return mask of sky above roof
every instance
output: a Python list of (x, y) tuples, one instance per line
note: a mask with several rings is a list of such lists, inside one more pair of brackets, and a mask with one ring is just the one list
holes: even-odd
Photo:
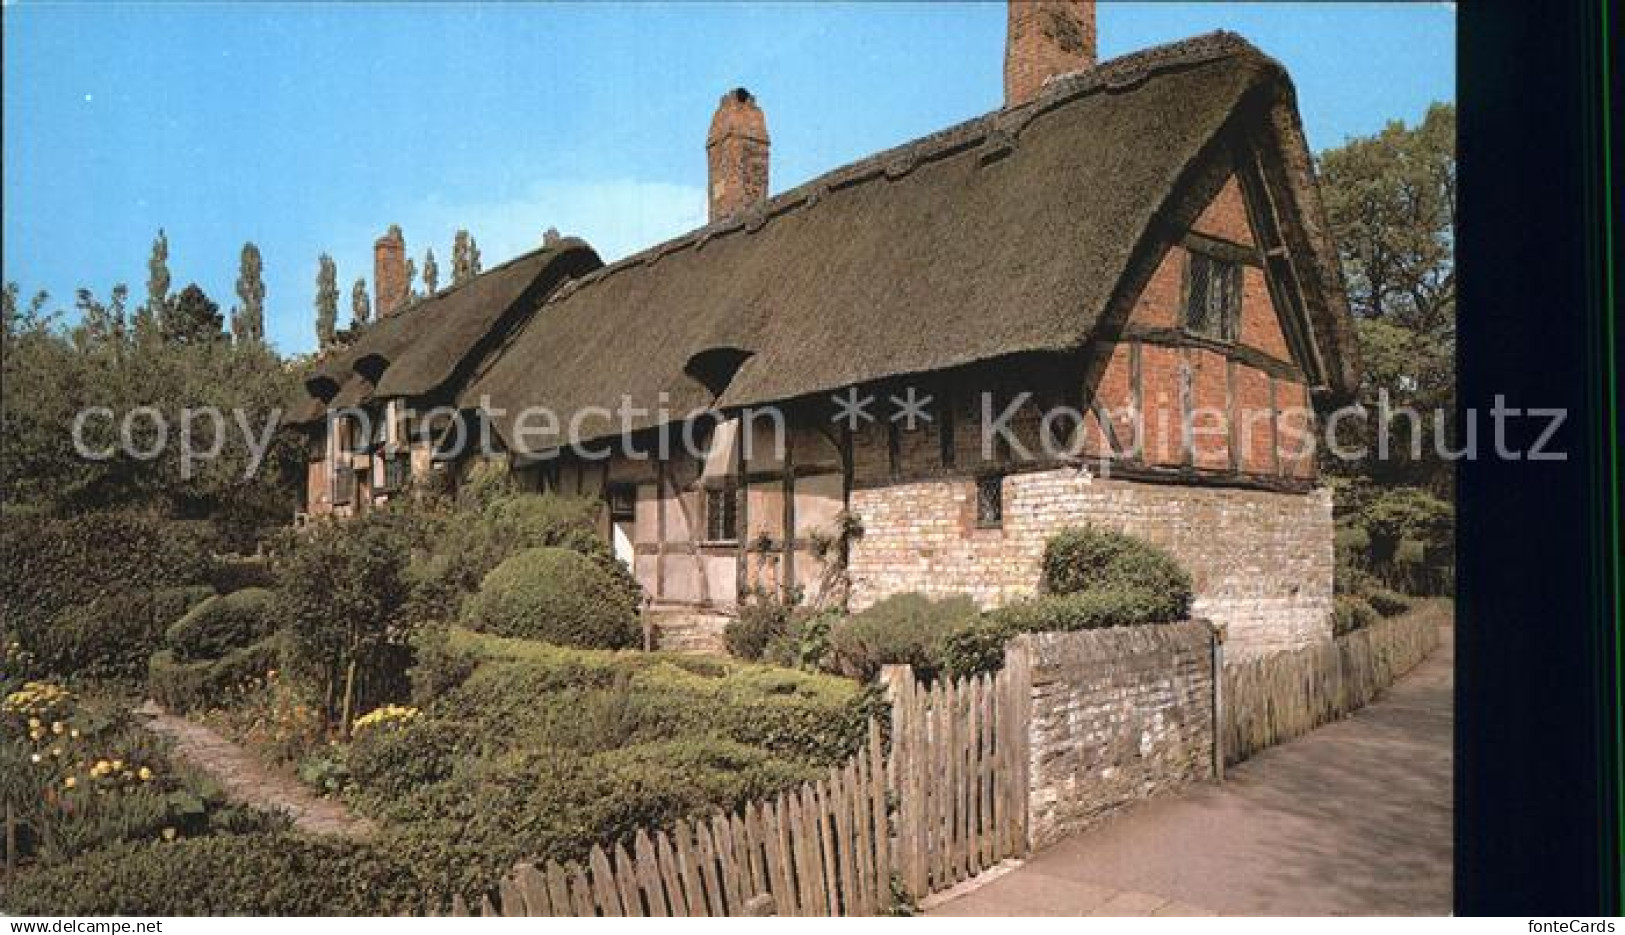
[[(705, 131), (720, 94), (735, 86), (749, 87), (766, 111), (772, 142), (772, 191), (779, 192), (856, 159), (994, 109), (1002, 102), (1003, 3), (565, 5), (12, 3), (4, 6), (4, 277), (65, 307), (81, 285), (103, 296), (118, 282), (129, 283), (133, 303), (145, 296), (146, 262), (156, 229), (167, 229), (174, 288), (195, 281), (229, 310), (242, 243), (253, 239), (264, 253), (268, 338), (285, 353), (312, 349), (316, 256), (329, 251), (337, 261), (346, 320), (350, 282), (371, 273), (371, 242), (392, 223), (400, 224), (416, 261), (432, 246), (446, 282), (454, 230), (466, 226), (477, 239), (487, 268), (537, 246), (549, 226), (588, 239), (609, 261), (705, 222)], [(1282, 62), (1293, 76), (1310, 146), (1317, 151), (1399, 119), (1414, 123), (1432, 102), (1455, 100), (1454, 4), (1264, 3), (1101, 3), (1098, 26), (1102, 59), (1219, 28), (1236, 31)]]

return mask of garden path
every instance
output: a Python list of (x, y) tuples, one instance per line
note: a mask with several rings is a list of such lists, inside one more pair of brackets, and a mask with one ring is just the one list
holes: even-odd
[(370, 820), (357, 815), (338, 802), (317, 796), (314, 791), (295, 780), (271, 771), (250, 751), (222, 737), (207, 727), (182, 717), (167, 713), (153, 702), (149, 701), (135, 712), (149, 730), (174, 741), (174, 756), (210, 774), (232, 800), (267, 810), (285, 812), (292, 817), (295, 827), (303, 831), (357, 838), (369, 837), (377, 828)]

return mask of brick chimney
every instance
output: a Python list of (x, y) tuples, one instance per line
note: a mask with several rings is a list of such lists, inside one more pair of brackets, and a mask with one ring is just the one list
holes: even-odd
[(769, 183), (769, 139), (764, 115), (751, 94), (743, 88), (736, 88), (723, 95), (711, 123), (706, 143), (709, 175), (709, 221), (716, 221), (766, 199)]
[(1007, 44), (1005, 54), (1005, 107), (1012, 107), (1036, 98), (1047, 79), (1093, 67), (1096, 63), (1095, 0), (1009, 0)]
[(376, 240), (374, 248), (374, 288), (377, 317), (381, 319), (397, 312), (404, 306), (408, 293), (405, 246), (404, 237), (398, 225), (392, 225), (386, 234)]

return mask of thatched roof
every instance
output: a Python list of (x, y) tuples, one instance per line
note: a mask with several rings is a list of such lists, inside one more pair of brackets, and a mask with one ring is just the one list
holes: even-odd
[(352, 345), (334, 352), (313, 368), (304, 381), (308, 394), (323, 405), (304, 407), (294, 414), (296, 422), (319, 419), (327, 407), (346, 408), (374, 400), (400, 397), (420, 399), (449, 394), (498, 342), (541, 304), (543, 298), (567, 278), (583, 275), (603, 265), (593, 250), (579, 238), (564, 238), (412, 304), (395, 314), (378, 320)]
[[(492, 421), (513, 448), (534, 451), (566, 440), (530, 435), (521, 446), (512, 435), (514, 412), (526, 406), (548, 406), (562, 421), (595, 407), (666, 405), (674, 416), (712, 404), (725, 409), (787, 400), (890, 377), (934, 371), (1019, 353), (1069, 351), (1088, 342), (1135, 254), (1152, 240), (1154, 222), (1234, 115), (1254, 106), (1286, 112), (1283, 146), (1300, 152), (1290, 163), (1308, 168), (1288, 78), (1281, 67), (1234, 34), (1217, 33), (1128, 56), (1052, 83), (1032, 103), (993, 113), (848, 166), (778, 196), (744, 216), (726, 219), (565, 284), (516, 338), (458, 397), (466, 407), (487, 397), (507, 414)], [(1326, 362), (1352, 361), (1340, 280), (1321, 224), (1309, 227), (1322, 294), (1311, 296), (1313, 342)], [(1317, 375), (1336, 394), (1352, 390), (1353, 363)], [(618, 416), (585, 420), (580, 436), (600, 437), (620, 431)], [(1291, 207), (1319, 215), (1307, 175), (1293, 187), (1309, 189)], [(731, 377), (703, 371), (718, 359), (738, 366)], [(653, 413), (631, 421), (634, 429), (664, 421)]]

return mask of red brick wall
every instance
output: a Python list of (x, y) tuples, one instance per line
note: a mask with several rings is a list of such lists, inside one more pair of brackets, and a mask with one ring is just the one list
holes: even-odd
[(723, 95), (712, 120), (706, 143), (709, 175), (709, 220), (716, 221), (765, 199), (769, 188), (769, 139), (764, 115), (749, 92), (741, 87)]
[(1096, 46), (1095, 3), (1091, 0), (1014, 0), (1008, 4), (1008, 20), (1005, 71), (1006, 107), (1026, 102), (1036, 96), (1048, 78), (1090, 67), (1095, 64)]

